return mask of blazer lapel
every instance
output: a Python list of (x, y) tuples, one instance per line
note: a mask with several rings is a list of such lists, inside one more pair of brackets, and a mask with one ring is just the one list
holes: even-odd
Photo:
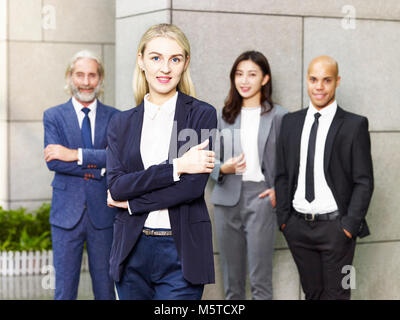
[(294, 122), (295, 124), (294, 128), (293, 129), (293, 133), (291, 136), (292, 143), (292, 147), (294, 148), (295, 159), (295, 163), (294, 165), (296, 172), (295, 176), (297, 177), (298, 175), (299, 165), (300, 161), (301, 143), (301, 138), (305, 120), (307, 113), (308, 108), (300, 111), (297, 116), (298, 116), (298, 120)]
[(69, 141), (71, 142), (70, 148), (79, 148), (83, 146), (83, 143), (81, 133), (77, 116), (74, 107), (72, 103), (72, 97), (65, 105), (63, 109), (63, 117), (65, 120), (65, 124), (67, 128), (66, 133), (67, 133), (69, 137)]
[(144, 100), (139, 106), (138, 106), (132, 110), (132, 114), (130, 128), (128, 138), (129, 136), (129, 140), (126, 146), (129, 146), (129, 153), (132, 165), (134, 170), (143, 170), (144, 166), (141, 155), (140, 150), (140, 146), (142, 130), (143, 123), (144, 109)]
[(233, 156), (236, 157), (240, 155), (243, 151), (241, 144), (241, 137), (240, 133), (241, 125), (241, 111), (236, 118), (234, 123), (231, 125), (232, 135), (232, 144), (231, 144), (233, 147)]
[(261, 116), (260, 119), (258, 134), (258, 152), (260, 166), (262, 164), (264, 151), (266, 143), (272, 124), (272, 120), (275, 113), (274, 107), (271, 111)]
[(95, 149), (99, 149), (102, 147), (101, 144), (105, 136), (105, 131), (106, 127), (105, 124), (107, 123), (106, 118), (106, 111), (103, 104), (98, 100), (97, 101), (97, 107), (96, 111), (95, 128), (94, 147)]
[(186, 141), (178, 141), (179, 134), (182, 130), (186, 128), (187, 120), (189, 114), (191, 110), (193, 98), (178, 91), (178, 95), (175, 110), (173, 127), (170, 142), (168, 156), (169, 160), (179, 157), (183, 155), (178, 153), (180, 148)]
[[(228, 156), (228, 154), (227, 153), (228, 158), (232, 157), (236, 157), (240, 155), (243, 151), (242, 152), (241, 139), (240, 131), (241, 125), (241, 113), (239, 113), (236, 118), (233, 124), (230, 124), (226, 123), (225, 128), (222, 129), (225, 130), (230, 130), (231, 134), (231, 136), (224, 136), (224, 148), (224, 152), (230, 151)], [(227, 140), (225, 140), (226, 137), (226, 139), (231, 138), (230, 145), (229, 145)], [(228, 159), (224, 159), (225, 162)]]
[(325, 144), (324, 159), (324, 171), (326, 178), (328, 175), (328, 168), (331, 156), (334, 141), (337, 133), (343, 122), (344, 112), (338, 105), (336, 113), (333, 119), (330, 127), (328, 133)]

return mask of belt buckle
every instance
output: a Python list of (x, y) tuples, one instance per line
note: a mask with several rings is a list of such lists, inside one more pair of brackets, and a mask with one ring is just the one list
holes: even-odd
[(147, 229), (143, 229), (142, 232), (147, 236), (153, 236), (154, 234), (154, 230)]
[[(313, 213), (309, 213), (311, 214), (305, 214), (305, 221), (311, 222), (315, 220), (315, 214)], [(307, 217), (311, 216), (311, 218), (309, 218)]]

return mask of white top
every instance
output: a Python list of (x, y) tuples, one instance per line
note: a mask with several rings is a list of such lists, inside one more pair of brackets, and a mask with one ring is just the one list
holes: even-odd
[[(325, 144), (328, 132), (337, 109), (337, 104), (336, 100), (334, 102), (320, 110), (317, 110), (310, 102), (303, 128), (301, 139), (301, 145), (299, 171), (298, 182), (297, 187), (292, 204), (295, 210), (302, 213), (309, 213), (320, 214), (332, 212), (338, 210), (337, 204), (333, 196), (332, 192), (327, 183), (324, 172), (324, 158)], [(305, 179), (308, 145), (309, 136), (314, 119), (314, 114), (318, 112), (321, 114), (319, 122), (316, 140), (316, 144), (314, 166), (315, 199), (310, 203), (305, 199)]]
[[(92, 143), (94, 146), (95, 128), (95, 123), (97, 107), (97, 99), (96, 99), (87, 107), (91, 110), (88, 114), (91, 126), (91, 131)], [(80, 129), (82, 128), (82, 125), (85, 114), (81, 109), (85, 107), (74, 97), (72, 97), (72, 103), (76, 112)], [(78, 165), (82, 165), (83, 161), (82, 150), (81, 148), (78, 148), (78, 157), (79, 159), (77, 163)]]
[[(178, 94), (177, 92), (172, 98), (165, 102), (162, 106), (158, 106), (152, 103), (148, 100), (148, 93), (144, 98), (144, 114), (140, 146), (140, 151), (144, 167), (146, 169), (152, 165), (156, 165), (168, 160), (168, 156), (171, 136), (173, 127), (175, 111)], [(171, 229), (168, 211), (168, 209), (164, 209), (150, 212), (145, 222), (144, 227), (151, 228)], [(179, 179), (176, 174), (175, 165), (174, 166), (174, 181), (178, 181)]]
[(259, 160), (258, 145), (258, 135), (260, 119), (261, 107), (241, 107), (241, 128), (240, 132), (241, 142), (241, 146), (245, 156), (246, 164), (246, 170), (243, 174), (242, 179), (244, 181), (252, 181), (257, 182), (265, 180), (264, 175), (262, 173)]

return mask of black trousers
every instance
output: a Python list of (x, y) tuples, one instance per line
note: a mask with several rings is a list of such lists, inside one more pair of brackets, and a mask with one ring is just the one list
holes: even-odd
[(351, 239), (346, 236), (339, 219), (331, 221), (314, 221), (310, 222), (296, 216), (292, 215), (288, 221), (283, 231), (293, 257), (299, 272), (301, 284), (307, 300), (349, 300), (351, 291), (345, 278), (349, 274), (346, 270), (345, 266), (351, 266), (353, 260), (356, 242), (355, 237)]

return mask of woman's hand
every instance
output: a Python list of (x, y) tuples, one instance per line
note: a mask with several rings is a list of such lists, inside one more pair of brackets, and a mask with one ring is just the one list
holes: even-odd
[(223, 174), (243, 174), (246, 170), (246, 162), (244, 153), (242, 153), (237, 157), (235, 157), (231, 158), (224, 163), (220, 168), (220, 172)]
[(266, 190), (260, 194), (259, 193), (259, 198), (266, 198), (264, 197), (269, 196), (271, 203), (272, 207), (275, 208), (276, 206), (276, 197), (275, 190), (271, 188)]
[(114, 201), (112, 198), (109, 190), (107, 190), (107, 203), (108, 207), (116, 207), (124, 209), (128, 209), (128, 201)]
[(177, 159), (177, 171), (178, 175), (186, 173), (187, 174), (210, 173), (213, 171), (215, 160), (215, 152), (207, 150), (202, 150), (209, 145), (209, 138), (202, 143), (193, 147), (184, 154), (184, 155)]

